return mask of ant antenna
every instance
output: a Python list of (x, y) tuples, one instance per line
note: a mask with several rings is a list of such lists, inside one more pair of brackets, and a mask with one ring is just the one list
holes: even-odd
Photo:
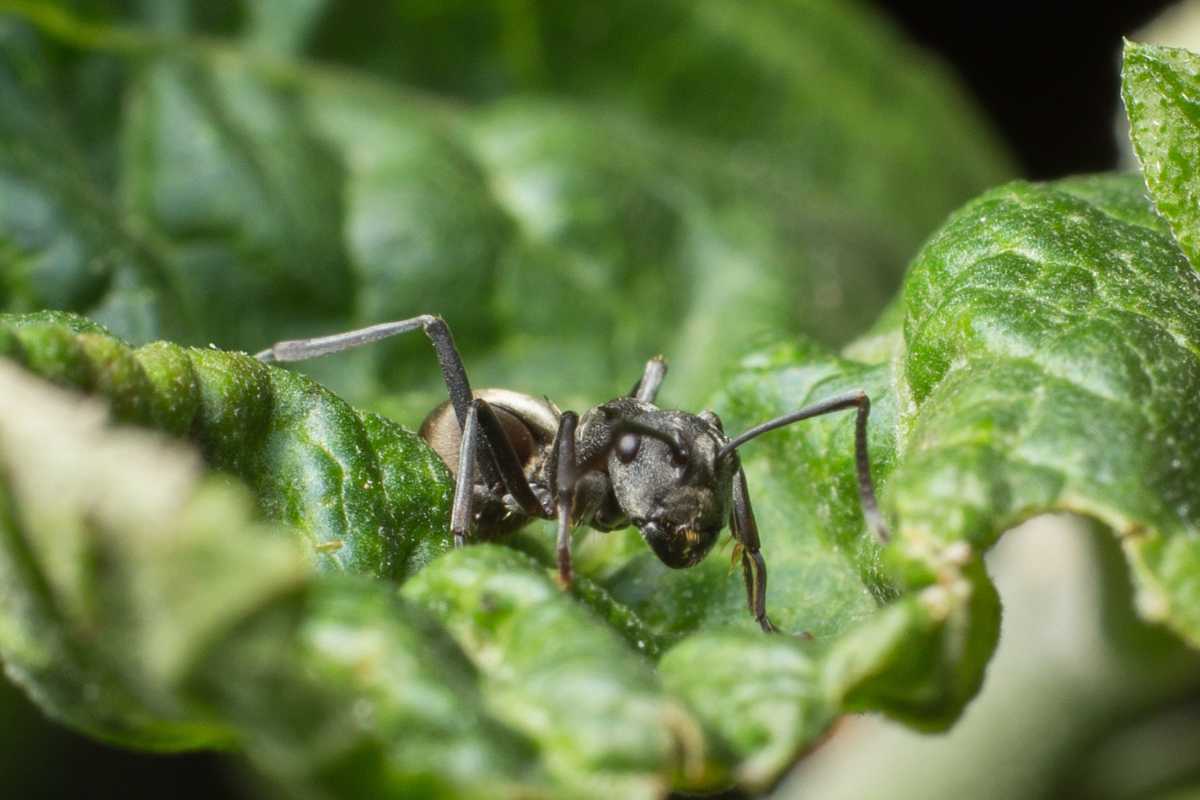
[(870, 408), (870, 400), (864, 391), (860, 389), (819, 402), (753, 427), (723, 445), (716, 456), (718, 461), (731, 455), (741, 446), (763, 434), (799, 421), (850, 408), (857, 408), (855, 437), (856, 451), (856, 470), (861, 506), (865, 519), (876, 535), (881, 544), (888, 544), (890, 534), (879, 509), (870, 472), (870, 463), (867, 445), (867, 425)]

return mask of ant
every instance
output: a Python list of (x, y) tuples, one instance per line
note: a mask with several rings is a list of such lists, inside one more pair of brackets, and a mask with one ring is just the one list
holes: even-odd
[(731, 439), (725, 435), (719, 416), (708, 410), (696, 414), (659, 408), (654, 401), (668, 368), (661, 355), (650, 359), (630, 393), (593, 407), (581, 417), (546, 400), (504, 389), (473, 390), (447, 324), (438, 316), (425, 315), (322, 337), (279, 342), (255, 356), (262, 362), (293, 362), (335, 353), (420, 329), (432, 342), (450, 398), (428, 414), (418, 434), (441, 457), (455, 478), (450, 527), (456, 548), (475, 536), (488, 541), (514, 532), (535, 518), (558, 519), (557, 558), (560, 581), (565, 588), (572, 583), (571, 530), (578, 524), (606, 532), (633, 524), (659, 559), (670, 568), (688, 568), (700, 562), (711, 549), (727, 520), (740, 550), (749, 610), (765, 632), (776, 630), (766, 615), (766, 567), (738, 448), (762, 434), (804, 419), (851, 408), (857, 409), (855, 439), (858, 488), (863, 515), (883, 544), (889, 536), (876, 502), (867, 449), (868, 397), (862, 389), (840, 394), (756, 426)]

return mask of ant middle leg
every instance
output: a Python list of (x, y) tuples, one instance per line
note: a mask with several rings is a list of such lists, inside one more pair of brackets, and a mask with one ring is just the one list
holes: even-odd
[(475, 468), (479, 445), (478, 409), (473, 404), (469, 407), (461, 435), (458, 467), (451, 509), (450, 529), (455, 549), (464, 546), (473, 526), (474, 518), (474, 508)]

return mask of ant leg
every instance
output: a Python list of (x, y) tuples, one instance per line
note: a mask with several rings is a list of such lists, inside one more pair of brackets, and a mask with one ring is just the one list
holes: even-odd
[[(256, 358), (265, 363), (294, 362), (336, 353), (374, 343), (390, 337), (422, 329), (433, 345), (452, 406), (461, 429), (465, 430), (467, 414), (473, 395), (465, 368), (448, 326), (441, 317), (434, 315), (422, 315), (406, 320), (389, 322), (321, 337), (277, 342), (271, 347), (256, 354)], [(480, 467), (489, 483), (496, 483), (498, 468), (490, 457), (484, 460)]]
[(455, 549), (463, 547), (471, 530), (473, 520), (474, 478), (479, 439), (478, 409), (473, 403), (468, 409), (460, 443), (459, 464), (452, 504), (450, 528)]
[(327, 336), (296, 340), (281, 341), (256, 354), (257, 359), (266, 363), (299, 361), (349, 350), (422, 328), (433, 344), (451, 402), (460, 426), (465, 428), (466, 417), (472, 394), (466, 371), (447, 324), (442, 318), (434, 315), (423, 315), (406, 320), (389, 322)]
[[(484, 400), (477, 398), (471, 401), (470, 412), (476, 414), (483, 436), (483, 440), (491, 455), (492, 460), (507, 491), (527, 515), (535, 517), (552, 517), (552, 510), (544, 507), (533, 491), (516, 452), (492, 406)], [(460, 465), (463, 463), (460, 451)]]
[(456, 548), (463, 546), (472, 529), (475, 473), (481, 446), (486, 449), (499, 472), (504, 486), (526, 513), (531, 516), (550, 516), (549, 510), (545, 509), (532, 490), (512, 446), (495, 412), (487, 402), (477, 398), (469, 405), (459, 447), (459, 462), (451, 513), (451, 531)]
[(749, 610), (764, 632), (773, 632), (777, 630), (766, 615), (766, 596), (767, 574), (765, 562), (760, 551), (760, 543), (757, 526), (750, 500), (747, 483), (744, 472), (739, 464), (734, 478), (732, 497), (731, 528), (734, 538), (742, 548), (742, 565)]
[(654, 403), (659, 388), (666, 375), (668, 367), (664, 357), (658, 354), (647, 361), (642, 378), (635, 385), (628, 395), (642, 402)]
[[(478, 465), (490, 484), (498, 478), (527, 514), (543, 517), (548, 513), (533, 493), (503, 428), (491, 407), (482, 401), (474, 401), (466, 371), (447, 325), (442, 318), (432, 315), (423, 315), (411, 319), (385, 323), (322, 337), (279, 342), (255, 355), (265, 363), (298, 361), (331, 354), (373, 343), (394, 336), (422, 329), (433, 344), (448, 392), (463, 434), (460, 449), (460, 480), (456, 483), (455, 506), (459, 515), (451, 519), (456, 542), (463, 540), (470, 525), (470, 510), (474, 482), (473, 475), (480, 432), (491, 456)], [(468, 414), (476, 403), (474, 430), (467, 436)], [(471, 468), (463, 468), (468, 462), (468, 451)]]
[(802, 420), (842, 410), (857, 408), (855, 435), (856, 472), (860, 502), (865, 519), (876, 535), (881, 544), (889, 542), (890, 534), (879, 510), (870, 469), (867, 435), (870, 409), (870, 401), (864, 390), (859, 389), (818, 402), (754, 427), (722, 446), (717, 456), (718, 460), (730, 454), (743, 444), (759, 435)]
[(555, 452), (555, 474), (554, 501), (557, 507), (558, 531), (556, 546), (560, 581), (565, 589), (571, 585), (573, 577), (571, 559), (571, 526), (576, 483), (579, 472), (576, 460), (575, 435), (578, 418), (574, 412), (567, 411), (562, 414), (554, 444)]

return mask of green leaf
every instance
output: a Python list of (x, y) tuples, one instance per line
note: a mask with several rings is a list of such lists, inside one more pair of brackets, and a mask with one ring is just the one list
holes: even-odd
[(1195, 266), (1200, 263), (1200, 171), (1197, 167), (1200, 161), (1200, 57), (1188, 50), (1127, 42), (1123, 57), (1122, 92), (1130, 125), (1131, 139), (1156, 208), (1166, 220), (1184, 252)]
[(161, 61), (141, 66), (127, 89), (129, 106), (122, 122), (125, 153), (120, 177), (123, 206), (132, 221), (170, 240), (173, 267), (191, 306), (205, 317), (203, 331), (238, 344), (264, 338), (288, 324), (287, 316), (302, 307), (311, 321), (335, 319), (347, 311), (353, 297), (351, 267), (343, 251), (339, 228), (341, 168), (334, 155), (306, 129), (296, 99), (270, 90), (240, 69), (202, 68), (184, 63)]
[[(260, 769), (290, 785), (379, 792), (414, 785), (351, 765), (384, 757), (370, 748), (438, 739), (410, 731), (449, 730), (437, 748), (485, 748), (474, 770), (438, 772), (450, 785), (476, 787), (487, 773), (514, 791), (655, 796), (667, 790), (768, 787), (841, 713), (876, 710), (923, 729), (945, 729), (977, 692), (999, 632), (1000, 604), (981, 557), (1003, 531), (1036, 514), (1063, 510), (1092, 516), (1120, 536), (1137, 588), (1139, 611), (1200, 647), (1200, 558), (1192, 500), (1200, 470), (1200, 419), (1186, 400), (1200, 390), (1200, 282), (1132, 175), (1008, 185), (987, 193), (954, 215), (915, 259), (897, 309), (848, 351), (871, 353), (870, 363), (838, 357), (805, 340), (768, 347), (747, 358), (715, 400), (731, 432), (855, 386), (872, 396), (872, 466), (895, 534), (884, 549), (864, 529), (855, 486), (852, 417), (826, 417), (780, 430), (743, 451), (770, 575), (767, 605), (776, 624), (798, 636), (761, 635), (746, 611), (741, 579), (718, 555), (692, 570), (667, 571), (626, 531), (579, 544), (579, 586), (569, 596), (554, 585), (549, 539), (533, 530), (516, 541), (534, 557), (483, 544), (427, 560), (445, 546), (445, 516), (421, 516), (420, 508), (450, 485), (424, 446), (393, 424), (355, 411), (312, 382), (237, 354), (154, 345), (132, 350), (81, 318), (52, 314), (8, 318), (0, 332), (4, 352), (57, 382), (105, 395), (123, 419), (189, 433), (212, 463), (241, 475), (258, 491), (260, 506), (311, 544), (327, 577), (308, 578), (299, 600), (265, 604), (252, 585), (257, 561), (226, 569), (216, 554), (205, 557), (226, 586), (211, 605), (195, 599), (209, 573), (136, 549), (95, 560), (48, 544), (72, 525), (42, 526), (57, 501), (8, 479), (24, 515), (9, 524), (12, 553), (56, 566), (47, 589), (38, 590), (17, 557), (0, 644), (9, 662), (39, 664), (24, 681), (56, 711), (54, 687), (75, 702), (81, 680), (102, 681), (110, 708), (78, 707), (70, 723), (140, 746), (198, 746), (237, 734)], [(106, 564), (143, 599), (162, 595), (155, 612), (117, 652), (77, 650), (78, 673), (28, 655), (61, 640), (76, 644), (78, 615), (127, 613), (128, 599), (92, 593), (79, 568)], [(348, 583), (338, 570), (407, 580), (397, 601), (375, 585)], [(381, 533), (379, 513), (431, 526), (413, 539)], [(421, 692), (436, 692), (470, 723), (432, 717)], [(356, 755), (337, 730), (354, 725), (380, 735)], [(36, 617), (27, 598), (43, 596), (67, 612), (64, 619)], [(278, 675), (276, 651), (311, 669)], [(392, 669), (409, 670), (422, 689), (382, 676)], [(324, 547), (334, 530), (345, 531), (347, 553)], [(305, 699), (283, 714), (273, 692)], [(138, 530), (142, 505), (119, 519)], [(396, 727), (375, 727), (377, 703)], [(428, 794), (444, 790), (433, 775), (423, 773)], [(430, 659), (413, 664), (416, 635)], [(383, 480), (352, 491), (371, 470)], [(75, 505), (65, 503), (60, 520), (77, 520)]]
[(133, 231), (110, 199), (110, 192), (98, 179), (81, 142), (73, 141), (66, 128), (68, 112), (56, 104), (54, 80), (47, 68), (50, 47), (25, 28), (0, 19), (0, 96), (4, 110), (0, 117), (0, 187), (6, 200), (0, 207), (0, 300), (9, 311), (30, 311), (43, 308), (88, 309), (94, 317), (111, 323), (125, 335), (145, 339), (166, 334), (182, 334), (187, 325), (165, 252)]
[[(782, 181), (791, 197), (834, 195), (857, 219), (873, 219), (891, 234), (915, 245), (965, 193), (998, 180), (994, 145), (940, 66), (902, 41), (888, 25), (857, 3), (798, 0), (789, 3), (664, 0), (653, 3), (617, 0), (580, 12), (576, 4), (539, 0), (517, 4), (497, 0), (449, 0), (430, 7), (383, 5), (331, 17), (314, 35), (311, 48), (317, 55), (468, 102), (489, 102), (507, 95), (533, 93), (594, 103), (605, 109), (627, 109), (678, 135), (722, 149), (722, 159), (760, 181)], [(924, 191), (910, 191), (918, 175)]]
[[(639, 16), (618, 2), (575, 28), (556, 4), (448, 3), (430, 18), (418, 3), (336, 15), (336, 4), (295, 6), (281, 29), (187, 3), (146, 4), (154, 19), (63, 14), (61, 4), (0, 3), (27, 21), (4, 20), (0, 154), (3, 303), (20, 311), (50, 306), (87, 311), (126, 341), (79, 317), (43, 313), (4, 320), (0, 351), (55, 382), (107, 397), (115, 418), (191, 438), (209, 465), (249, 485), (262, 513), (291, 532), (317, 573), (278, 535), (243, 537), (253, 513), (239, 499), (181, 500), (167, 523), (136, 503), (89, 549), (93, 517), (4, 473), (4, 560), (0, 653), (47, 710), (94, 734), (143, 748), (242, 747), (261, 770), (298, 792), (339, 794), (631, 796), (771, 785), (843, 712), (878, 711), (924, 729), (945, 729), (977, 692), (999, 631), (1000, 605), (981, 556), (1005, 530), (1039, 512), (1066, 511), (1093, 516), (1122, 539), (1142, 614), (1200, 645), (1200, 563), (1196, 527), (1200, 285), (1184, 257), (1193, 250), (1187, 58), (1131, 47), (1126, 94), (1158, 218), (1134, 175), (1002, 186), (957, 212), (915, 258), (902, 292), (868, 332), (835, 356), (822, 342), (842, 342), (882, 305), (899, 263), (951, 203), (998, 173), (990, 147), (944, 85), (849, 4), (659, 3)], [(579, 584), (570, 596), (554, 587), (545, 525), (515, 537), (517, 552), (489, 544), (445, 555), (449, 474), (417, 436), (366, 406), (412, 423), (444, 394), (427, 344), (419, 336), (312, 365), (333, 389), (234, 352), (281, 338), (430, 311), (448, 316), (476, 384), (521, 388), (581, 410), (628, 387), (646, 356), (662, 350), (673, 360), (665, 398), (694, 409), (711, 396), (731, 432), (848, 388), (864, 387), (872, 398), (871, 459), (896, 539), (882, 550), (863, 528), (853, 474), (852, 421), (846, 415), (785, 429), (745, 449), (768, 565), (771, 618), (798, 637), (765, 637), (755, 629), (728, 548), (691, 571), (667, 571), (629, 530), (579, 541)], [(110, 67), (121, 147), (105, 140), (72, 68), (86, 62)], [(125, 493), (161, 477), (104, 463)], [(170, 530), (179, 547), (139, 544), (142, 529)], [(162, 335), (211, 349), (139, 343)], [(757, 351), (725, 374), (750, 341)]]
[[(778, 432), (746, 454), (769, 566), (820, 548), (823, 576), (771, 577), (768, 604), (777, 618), (818, 633), (814, 643), (705, 632), (687, 637), (659, 663), (667, 687), (682, 696), (735, 757), (730, 761), (740, 782), (762, 786), (843, 709), (879, 710), (921, 727), (940, 728), (952, 722), (977, 689), (998, 633), (999, 603), (979, 557), (1006, 530), (1039, 512), (1068, 511), (1096, 517), (1120, 537), (1135, 581), (1140, 613), (1200, 647), (1200, 562), (1194, 502), (1200, 467), (1193, 396), (1200, 387), (1200, 284), (1163, 224), (1152, 212), (1136, 176), (1069, 180), (1046, 186), (1015, 184), (988, 193), (955, 215), (916, 257), (904, 289), (902, 331), (893, 335), (893, 358), (875, 368), (829, 358), (809, 347), (783, 346), (750, 358), (719, 404), (732, 431), (855, 385), (866, 385), (874, 401), (872, 459), (895, 530), (895, 544), (879, 555), (859, 519), (853, 480), (851, 419), (818, 420)], [(651, 570), (641, 586), (657, 585), (654, 601), (666, 629), (687, 630), (726, 604), (720, 586)], [(649, 590), (632, 591), (618, 572), (613, 595), (636, 604)], [(895, 593), (900, 597), (876, 610), (872, 606)], [(868, 340), (887, 338), (879, 329)]]
[(1132, 178), (1066, 182), (1048, 190), (1014, 186), (986, 195), (952, 220), (919, 256), (905, 291), (907, 351), (897, 391), (922, 410), (902, 427), (910, 459), (894, 476), (889, 498), (907, 533), (896, 552), (910, 559), (941, 549), (952, 538), (985, 548), (1006, 528), (1042, 510), (1063, 509), (1096, 517), (1120, 535), (1134, 569), (1142, 610), (1194, 643), (1200, 642), (1200, 619), (1195, 604), (1200, 553), (1196, 546), (1197, 419), (1188, 398), (1200, 385), (1200, 307), (1195, 302), (1200, 283), (1161, 222), (1147, 213), (1129, 214), (1142, 187)]
[(479, 546), (455, 552), (430, 565), (404, 587), (402, 595), (435, 612), (478, 664), (492, 711), (514, 729), (543, 744), (546, 770), (568, 786), (585, 787), (589, 796), (653, 797), (662, 795), (668, 787), (670, 764), (694, 773), (705, 769), (703, 732), (679, 702), (665, 696), (652, 665), (586, 607), (572, 601), (538, 565), (527, 557), (505, 549)]

